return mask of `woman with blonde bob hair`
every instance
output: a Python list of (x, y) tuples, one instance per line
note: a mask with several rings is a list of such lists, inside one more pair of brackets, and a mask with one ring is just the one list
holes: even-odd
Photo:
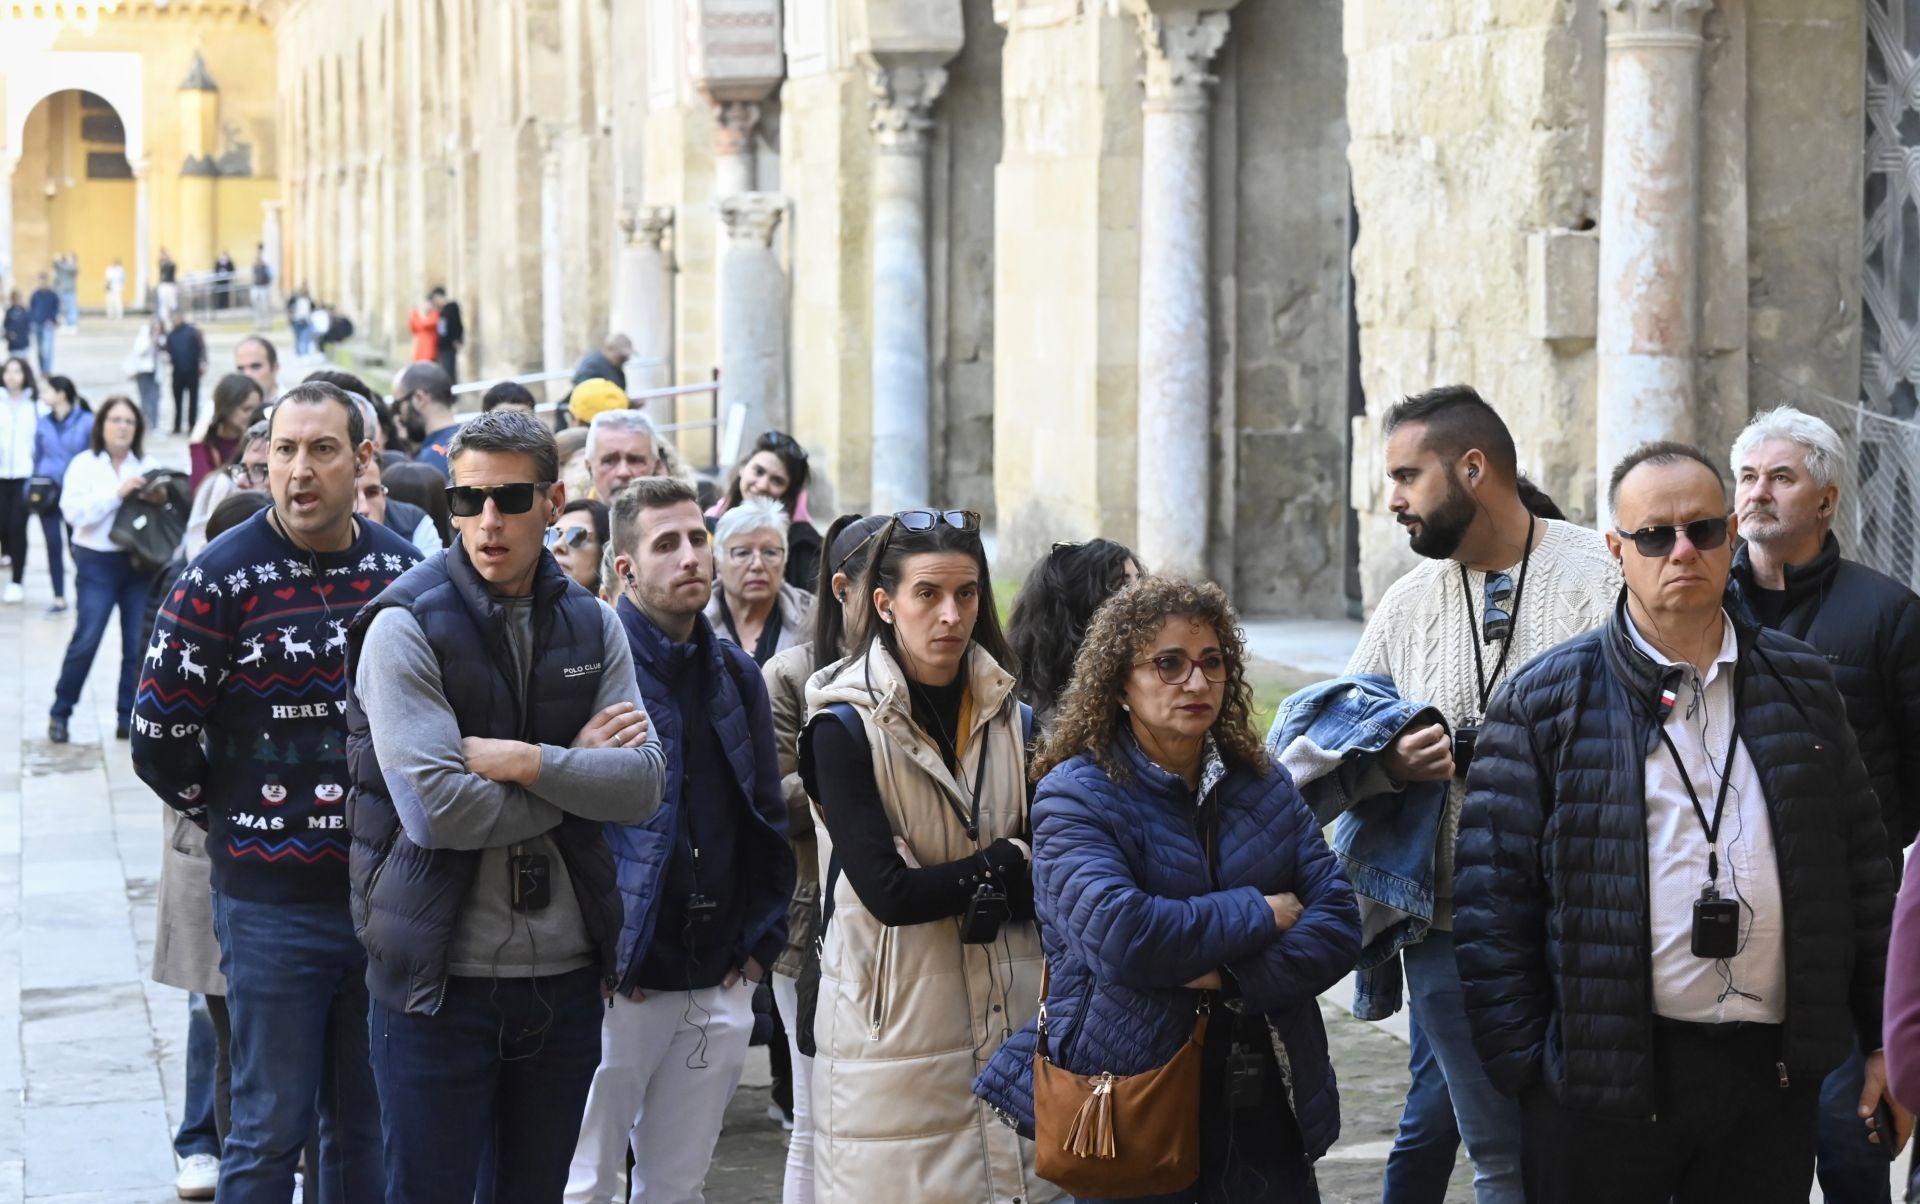
[[(1312, 1163), (1333, 1144), (1339, 1129), (1337, 1090), (1316, 998), (1354, 966), (1361, 935), (1353, 893), (1287, 772), (1270, 761), (1253, 724), (1244, 642), (1236, 614), (1218, 586), (1152, 576), (1113, 595), (1092, 621), (1054, 724), (1035, 759), (1033, 870), (1035, 904), (1051, 979), (1044, 1010), (1050, 1059), (1074, 1075), (1136, 1075), (1166, 1065), (1193, 1035), (1198, 1011), (1212, 1012), (1202, 1051), (1199, 1176), (1190, 1188), (1154, 1198), (1172, 1204), (1318, 1201)], [(1024, 1132), (1032, 1133), (1036, 1025), (1031, 1022), (998, 1050), (974, 1090)]]

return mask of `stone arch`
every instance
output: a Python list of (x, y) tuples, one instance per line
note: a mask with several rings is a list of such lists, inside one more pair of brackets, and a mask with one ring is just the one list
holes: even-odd
[(11, 163), (19, 154), (27, 120), (37, 104), (49, 97), (67, 90), (89, 92), (102, 98), (114, 109), (125, 129), (125, 155), (138, 172), (145, 161), (142, 56), (131, 52), (62, 52), (33, 53), (8, 60), (5, 64), (7, 135), (0, 157)]

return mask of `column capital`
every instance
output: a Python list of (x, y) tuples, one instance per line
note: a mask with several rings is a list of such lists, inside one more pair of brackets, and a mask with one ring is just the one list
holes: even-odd
[(762, 105), (757, 101), (730, 99), (713, 99), (711, 103), (715, 117), (714, 152), (720, 156), (749, 154), (752, 136), (762, 117)]
[(745, 192), (722, 197), (716, 204), (730, 242), (765, 248), (771, 246), (773, 236), (787, 208), (788, 198), (783, 194), (772, 192)]
[(675, 211), (669, 206), (644, 206), (637, 211), (630, 207), (623, 207), (618, 218), (625, 244), (645, 246), (657, 251), (662, 249), (667, 231), (673, 226)]
[(1701, 40), (1705, 18), (1713, 6), (1713, 0), (1604, 0), (1603, 7), (1607, 20), (1607, 41), (1613, 44), (1640, 42), (1697, 42)]
[(1207, 88), (1218, 80), (1206, 70), (1227, 39), (1230, 18), (1225, 11), (1206, 12), (1188, 11), (1159, 12), (1143, 11), (1136, 13), (1138, 33), (1146, 55), (1145, 74), (1146, 108), (1166, 110), (1204, 110), (1208, 104)]
[(868, 69), (870, 127), (882, 151), (916, 152), (924, 149), (934, 122), (931, 109), (947, 88), (948, 75), (944, 67), (904, 66), (873, 66)]

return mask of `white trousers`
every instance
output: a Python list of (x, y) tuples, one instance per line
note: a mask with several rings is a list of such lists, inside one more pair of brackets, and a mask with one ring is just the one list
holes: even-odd
[(790, 1138), (783, 1185), (782, 1204), (814, 1204), (813, 1125), (811, 1118), (811, 1092), (813, 1059), (800, 1053), (797, 1042), (795, 1020), (797, 1013), (797, 980), (781, 974), (774, 974), (772, 982), (776, 1006), (784, 1023), (790, 1048), (793, 1103), (793, 1128)]
[(732, 987), (649, 994), (639, 1003), (617, 996), (603, 1023), (602, 1058), (593, 1080), (564, 1197), (568, 1204), (616, 1204), (629, 1143), (635, 1158), (628, 1204), (704, 1204), (704, 1183), (728, 1104), (742, 1073), (753, 1026), (753, 985), (743, 978)]

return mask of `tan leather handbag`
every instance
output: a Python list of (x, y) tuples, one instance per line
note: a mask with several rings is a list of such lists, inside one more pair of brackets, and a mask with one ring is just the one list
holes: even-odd
[(1037, 1174), (1078, 1198), (1128, 1198), (1175, 1192), (1194, 1184), (1200, 1173), (1199, 1124), (1203, 1050), (1209, 1017), (1204, 993), (1191, 1036), (1166, 1064), (1144, 1073), (1122, 1076), (1107, 1072), (1089, 1076), (1072, 1073), (1051, 1060), (1045, 1006), (1051, 970), (1043, 968), (1033, 1084)]

